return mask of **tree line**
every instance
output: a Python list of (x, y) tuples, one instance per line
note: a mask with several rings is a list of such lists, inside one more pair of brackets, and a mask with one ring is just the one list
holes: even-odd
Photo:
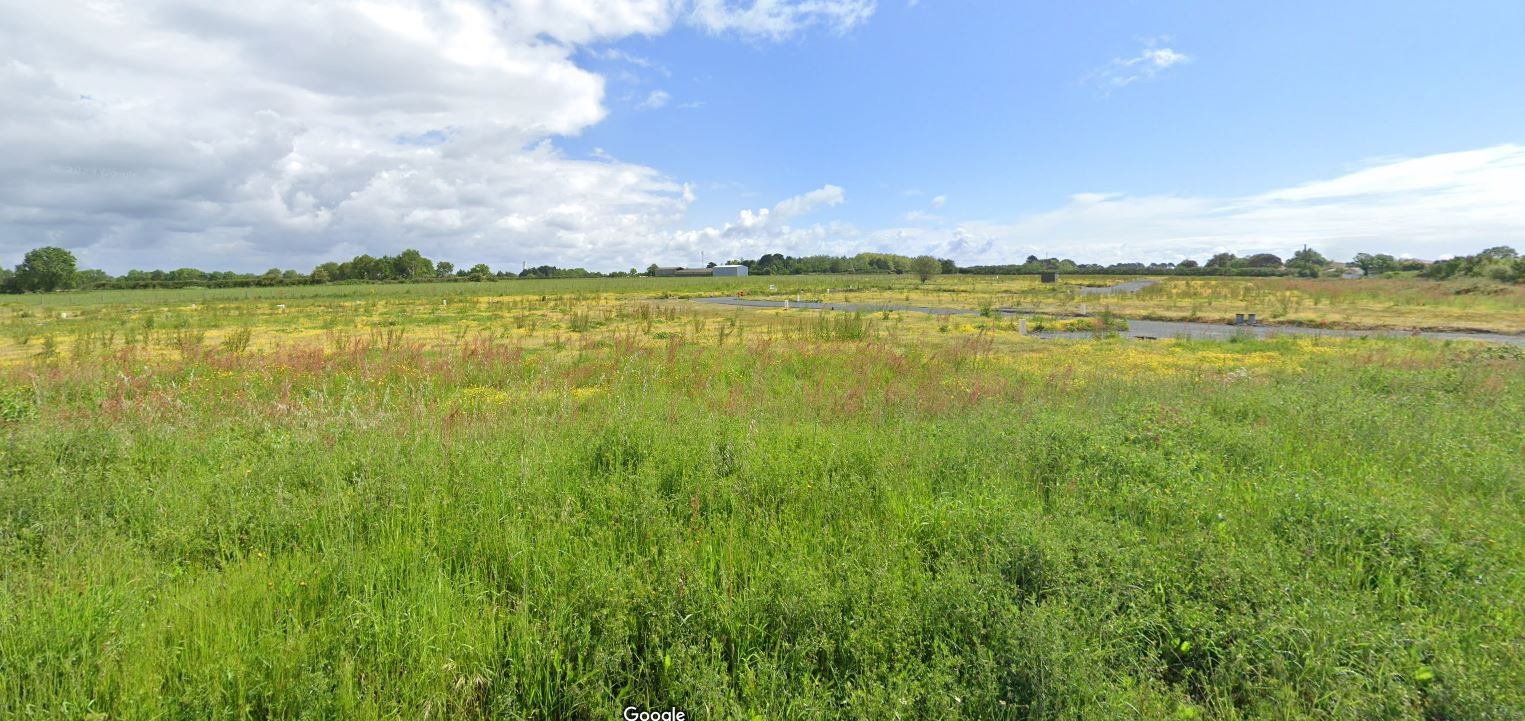
[[(602, 272), (545, 265), (524, 268), (518, 272), (494, 270), (484, 263), (459, 268), (449, 261), (433, 261), (414, 249), (378, 257), (362, 254), (347, 261), (322, 263), (307, 273), (273, 268), (260, 274), (180, 268), (173, 270), (131, 270), (117, 277), (100, 270), (78, 268), (75, 256), (63, 247), (41, 247), (28, 252), (14, 270), (0, 269), (0, 293), (45, 292), (77, 288), (100, 289), (279, 286), (351, 282), (479, 282), (519, 279), (625, 277), (656, 274), (657, 264), (650, 265), (644, 273), (637, 270)], [(735, 259), (730, 264), (744, 265), (754, 275), (852, 274), (912, 274), (925, 281), (938, 274), (1022, 275), (1055, 272), (1066, 274), (1320, 277), (1337, 271), (1337, 266), (1315, 250), (1303, 248), (1285, 260), (1275, 254), (1259, 253), (1243, 257), (1222, 252), (1201, 263), (1191, 259), (1174, 262), (1096, 264), (1078, 263), (1070, 259), (1027, 257), (1023, 263), (958, 267), (953, 260), (867, 252), (849, 256), (814, 255), (797, 257), (774, 253), (751, 260)], [(1367, 277), (1409, 275), (1432, 279), (1483, 278), (1506, 283), (1525, 283), (1525, 257), (1510, 247), (1498, 246), (1476, 254), (1432, 262), (1397, 258), (1387, 254), (1358, 253), (1346, 266), (1360, 269)]]

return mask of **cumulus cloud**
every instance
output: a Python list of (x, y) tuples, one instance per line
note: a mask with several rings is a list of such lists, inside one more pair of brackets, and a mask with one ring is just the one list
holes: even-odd
[(1137, 55), (1127, 58), (1115, 58), (1108, 64), (1092, 72), (1085, 80), (1107, 91), (1118, 89), (1142, 81), (1150, 80), (1168, 69), (1190, 62), (1192, 57), (1168, 47), (1153, 47), (1153, 40)]
[(0, 203), (0, 251), (10, 257), (44, 242), (72, 248), (89, 265), (115, 270), (168, 263), (230, 268), (304, 267), (355, 252), (391, 252), (412, 244), (442, 258), (508, 263), (524, 260), (570, 264), (639, 261), (647, 245), (667, 239), (693, 199), (692, 189), (654, 169), (602, 157), (586, 160), (567, 157), (552, 144), (555, 137), (577, 134), (605, 118), (604, 79), (576, 64), (578, 48), (636, 35), (659, 35), (679, 22), (750, 37), (780, 38), (817, 24), (842, 31), (866, 20), (874, 3), (843, 0), (758, 0), (745, 4), (682, 0), (584, 0), (552, 3), (527, 0), (262, 0), (234, 3), (188, 0), (47, 3), (0, 1)]
[(845, 191), (840, 187), (828, 184), (820, 188), (779, 202), (775, 207), (771, 217), (772, 221), (785, 221), (808, 213), (823, 206), (828, 207), (839, 205), (845, 201)]
[(1115, 193), (1079, 193), (1061, 207), (1008, 222), (967, 222), (941, 231), (911, 230), (904, 237), (909, 249), (927, 249), (967, 262), (1010, 262), (1032, 253), (1106, 263), (1135, 260), (1204, 259), (1217, 251), (1286, 253), (1307, 244), (1334, 258), (1348, 258), (1359, 252), (1399, 252), (1426, 259), (1471, 252), (1494, 245), (1518, 244), (1525, 235), (1525, 205), (1519, 201), (1519, 189), (1525, 186), (1525, 146), (1502, 146), (1404, 159), (1384, 159), (1336, 177), (1250, 195), (1229, 197), (1137, 196)]
[(931, 207), (935, 209), (941, 209), (946, 204), (947, 200), (946, 195), (938, 195), (931, 200), (930, 203)]
[(668, 257), (681, 258), (703, 252), (712, 256), (751, 257), (771, 252), (806, 253), (827, 252), (827, 247), (837, 252), (851, 252), (852, 243), (862, 240), (859, 230), (850, 225), (838, 222), (817, 223), (806, 227), (791, 226), (790, 221), (822, 209), (837, 206), (845, 202), (845, 191), (836, 185), (826, 185), (820, 188), (782, 200), (771, 208), (743, 209), (734, 220), (721, 225), (672, 233), (663, 250)]

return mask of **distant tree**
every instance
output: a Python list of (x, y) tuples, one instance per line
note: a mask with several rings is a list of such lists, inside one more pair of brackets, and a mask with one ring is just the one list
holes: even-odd
[(1237, 256), (1232, 253), (1223, 252), (1213, 255), (1206, 263), (1204, 267), (1209, 268), (1228, 268), (1232, 266), (1234, 262), (1238, 260)]
[(76, 258), (72, 253), (62, 248), (49, 246), (32, 250), (25, 255), (22, 263), (15, 268), (16, 283), (24, 291), (35, 291), (48, 292), (68, 288), (73, 285), (77, 269)]
[(941, 273), (946, 274), (955, 274), (959, 271), (954, 260), (950, 259), (940, 259)]
[(111, 282), (112, 278), (109, 274), (102, 270), (96, 269), (85, 269), (77, 271), (75, 278), (74, 285), (80, 288), (88, 288), (97, 285)]
[(448, 261), (440, 261), (435, 264), (435, 275), (438, 277), (449, 277), (454, 271), (454, 264)]
[(1299, 277), (1317, 278), (1329, 262), (1324, 256), (1309, 248), (1305, 248), (1296, 252), (1291, 260), (1287, 262), (1287, 267), (1295, 271)]
[(435, 276), (435, 268), (434, 263), (414, 249), (407, 249), (391, 260), (391, 277), (403, 280), (411, 280)]
[(492, 278), (492, 272), (487, 264), (479, 263), (470, 268), (467, 272), (468, 277), (475, 281), (484, 281)]
[(1375, 254), (1359, 253), (1354, 257), (1352, 264), (1361, 269), (1366, 276), (1374, 276), (1396, 271), (1400, 269), (1397, 259), (1387, 254)]
[(338, 278), (346, 280), (384, 280), (383, 263), (379, 260), (366, 253), (355, 257), (350, 261), (341, 265), (342, 272)]
[(1177, 263), (1175, 267), (1183, 269), (1195, 269), (1199, 267), (1199, 263), (1195, 260), (1191, 259), (1185, 259)]
[(326, 266), (332, 264), (324, 264), (314, 268), (310, 275), (311, 278), (314, 283), (329, 283), (332, 279), (332, 275), (330, 270)]
[(0, 268), (0, 293), (19, 293), (23, 292), (17, 283), (14, 272), (8, 269)]
[(910, 264), (910, 269), (918, 278), (920, 282), (924, 283), (942, 272), (942, 265), (935, 257), (928, 255), (922, 255), (913, 259)]
[(1283, 262), (1279, 256), (1269, 253), (1259, 253), (1250, 256), (1245, 259), (1245, 266), (1255, 268), (1282, 268)]
[(655, 276), (657, 272), (659, 265), (653, 263), (648, 266), (646, 273), (649, 276)]

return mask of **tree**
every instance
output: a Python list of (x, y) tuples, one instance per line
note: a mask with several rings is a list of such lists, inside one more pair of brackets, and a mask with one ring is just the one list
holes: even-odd
[(76, 287), (87, 288), (97, 285), (112, 282), (111, 276), (104, 271), (96, 269), (87, 269), (77, 271), (74, 284)]
[(939, 261), (941, 268), (941, 272), (944, 274), (956, 274), (958, 270), (955, 260), (950, 259), (941, 259)]
[(1204, 267), (1209, 268), (1229, 268), (1237, 260), (1237, 256), (1232, 253), (1223, 252), (1213, 255), (1207, 262)]
[(492, 272), (487, 264), (479, 263), (470, 268), (467, 272), (468, 276), (474, 281), (484, 281), (492, 278)]
[(1246, 266), (1254, 268), (1282, 268), (1283, 262), (1279, 256), (1269, 253), (1259, 253), (1249, 256), (1246, 260)]
[(918, 278), (923, 284), (942, 272), (942, 265), (935, 257), (928, 255), (922, 255), (913, 259), (910, 264), (910, 269)]
[(1351, 263), (1361, 269), (1366, 276), (1374, 276), (1399, 270), (1399, 263), (1393, 256), (1385, 254), (1376, 254), (1358, 253)]
[(435, 264), (435, 273), (437, 277), (449, 277), (455, 270), (453, 263), (446, 261), (440, 261)]
[(1175, 267), (1182, 269), (1195, 269), (1199, 267), (1199, 263), (1195, 260), (1191, 259), (1185, 259), (1177, 263)]
[(1295, 253), (1292, 259), (1287, 263), (1287, 267), (1295, 271), (1298, 276), (1302, 277), (1317, 278), (1330, 261), (1316, 251), (1305, 247)]
[(391, 260), (391, 276), (403, 280), (411, 280), (435, 276), (435, 265), (415, 249), (405, 249), (396, 257)]
[(35, 249), (26, 254), (22, 263), (16, 267), (15, 274), (16, 281), (21, 290), (47, 292), (72, 287), (77, 270), (76, 259), (72, 253), (62, 248), (49, 246)]

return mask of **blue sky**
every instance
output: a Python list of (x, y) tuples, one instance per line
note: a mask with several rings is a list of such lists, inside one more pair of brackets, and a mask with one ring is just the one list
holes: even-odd
[[(743, 43), (686, 28), (661, 37), (625, 39), (616, 48), (658, 66), (646, 69), (617, 60), (589, 62), (610, 76), (611, 117), (566, 145), (581, 152), (599, 146), (625, 160), (653, 165), (698, 183), (702, 192), (691, 214), (701, 222), (721, 222), (737, 209), (829, 182), (850, 189), (840, 216), (861, 224), (886, 224), (944, 194), (947, 213), (997, 220), (1050, 209), (1080, 191), (1199, 195), (1248, 194), (1342, 174), (1374, 158), (1427, 155), (1521, 141), (1525, 119), (1525, 2), (1480, 3), (1464, 10), (1438, 3), (951, 2), (882, 3), (871, 21), (840, 37), (821, 33), (784, 43)], [(1113, 87), (1112, 61), (1137, 57), (1151, 48), (1171, 48), (1189, 59), (1127, 85)], [(654, 90), (671, 95), (668, 105), (654, 112), (636, 107)]]
[(137, 16), (104, 15), (97, 6), (0, 0), (11, 22), (0, 33), (0, 101), (15, 109), (0, 127), (0, 246), (11, 256), (44, 242), (66, 245), (97, 267), (308, 267), (323, 260), (416, 247), (434, 257), (499, 265), (551, 263), (606, 269), (785, 252), (923, 251), (969, 263), (1014, 261), (1033, 253), (1096, 261), (1201, 259), (1216, 251), (1286, 253), (1306, 243), (1341, 258), (1363, 250), (1431, 258), (1525, 240), (1525, 42), (1525, 2), (958, 2), (951, 0), (561, 0), (338, 0), (316, 7), (293, 0), (258, 0), (235, 7), (196, 0), (146, 0)]

